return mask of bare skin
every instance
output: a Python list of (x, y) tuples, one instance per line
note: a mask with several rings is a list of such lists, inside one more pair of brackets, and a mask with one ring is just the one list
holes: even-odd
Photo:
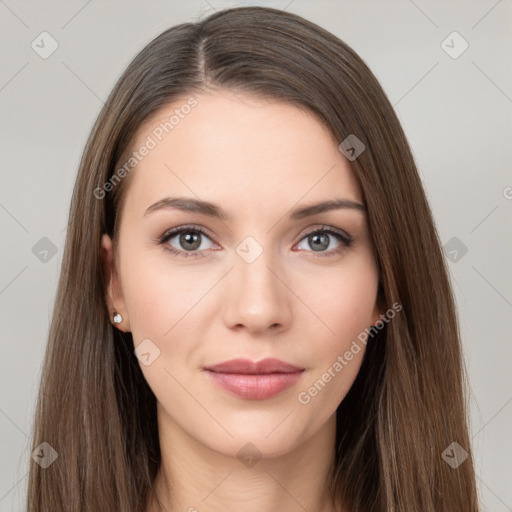
[[(157, 399), (159, 432), (162, 462), (155, 486), (163, 510), (188, 512), (336, 511), (329, 494), (329, 475), (334, 463), (336, 410), (357, 376), (364, 352), (364, 345), (337, 374), (331, 371), (337, 357), (346, 353), (357, 336), (376, 321), (382, 312), (377, 303), (378, 274), (365, 212), (355, 208), (339, 208), (292, 220), (290, 211), (303, 206), (340, 198), (363, 204), (361, 189), (337, 142), (316, 117), (294, 106), (222, 90), (194, 95), (199, 104), (134, 168), (121, 217), (119, 243), (113, 264), (114, 249), (108, 234), (102, 237), (102, 253), (111, 278), (107, 299), (110, 308), (123, 316), (119, 329), (132, 332), (135, 348), (145, 340), (150, 354), (160, 353), (149, 365), (138, 363)], [(249, 399), (232, 394), (211, 381), (203, 367), (241, 357), (256, 361), (271, 356), (304, 369), (296, 383), (268, 399)], [(149, 207), (164, 198), (177, 196), (212, 202), (224, 209), (230, 219), (219, 219), (202, 213), (163, 208), (146, 213)], [(162, 109), (139, 128), (135, 147), (143, 143), (156, 127), (185, 102), (186, 98)], [(332, 378), (315, 395), (307, 391), (330, 367)], [(156, 241), (171, 228), (187, 227), (161, 244)], [(348, 246), (325, 228), (353, 237)], [(147, 512), (160, 510), (154, 500), (149, 502)], [(184, 241), (196, 235), (197, 249)], [(307, 237), (317, 230), (319, 238)], [(193, 230), (202, 227), (206, 236)], [(242, 448), (249, 457), (239, 456)]]

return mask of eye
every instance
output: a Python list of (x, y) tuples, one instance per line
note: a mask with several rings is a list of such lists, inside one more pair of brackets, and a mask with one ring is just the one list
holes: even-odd
[[(351, 246), (354, 239), (347, 234), (329, 227), (324, 226), (321, 228), (313, 231), (307, 234), (302, 240), (311, 247), (313, 248), (312, 252), (314, 257), (327, 257), (341, 253), (342, 251)], [(327, 250), (331, 244), (332, 238), (338, 241), (339, 245), (334, 248)], [(304, 250), (304, 248), (299, 246), (298, 245), (299, 250)]]
[[(156, 242), (161, 245), (165, 246), (167, 250), (179, 257), (205, 257), (204, 251), (208, 249), (218, 250), (221, 248), (215, 243), (211, 246), (205, 245), (205, 238), (211, 241), (210, 237), (201, 227), (191, 225), (171, 229), (162, 235)], [(327, 257), (339, 254), (352, 245), (353, 239), (350, 235), (331, 227), (323, 226), (321, 228), (310, 232), (301, 239), (301, 245), (303, 239), (313, 250), (308, 250), (298, 244), (297, 248), (301, 251), (311, 252), (313, 257)], [(339, 246), (329, 248), (333, 239), (339, 242)]]
[[(193, 257), (204, 256), (203, 252), (201, 252), (211, 248), (203, 243), (205, 238), (210, 239), (206, 233), (202, 228), (195, 226), (183, 226), (185, 227), (175, 228), (167, 232), (158, 240), (158, 244), (165, 245), (167, 250), (178, 256), (187, 257)], [(173, 239), (175, 245), (172, 245)]]

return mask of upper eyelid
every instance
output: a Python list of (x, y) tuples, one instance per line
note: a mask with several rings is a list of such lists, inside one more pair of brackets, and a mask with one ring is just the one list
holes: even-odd
[(208, 236), (213, 242), (213, 237), (209, 234), (207, 229), (203, 227), (199, 226), (191, 225), (183, 225), (185, 226), (180, 226), (166, 230), (160, 238), (161, 239), (167, 239), (172, 238), (177, 235), (185, 231), (197, 231), (204, 235)]

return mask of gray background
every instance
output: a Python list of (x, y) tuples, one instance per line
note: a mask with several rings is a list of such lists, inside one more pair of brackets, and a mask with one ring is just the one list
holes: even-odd
[[(2, 247), (0, 274), (1, 345), (0, 370), (0, 512), (23, 510), (30, 450), (28, 444), (41, 366), (60, 267), (70, 197), (82, 149), (99, 109), (124, 68), (141, 48), (164, 29), (232, 5), (267, 5), (297, 13), (323, 26), (351, 45), (374, 71), (394, 105), (412, 147), (449, 261), (457, 301), (471, 386), (471, 427), (479, 488), (485, 511), (512, 511), (512, 439), (509, 432), (512, 424), (512, 350), (509, 337), (512, 306), (512, 239), (510, 226), (512, 203), (511, 144), (512, 72), (511, 40), (512, 0), (436, 1), (419, 0), (355, 1), (304, 1), (230, 2), (221, 0), (197, 1), (75, 1), (47, 2), (0, 0), (1, 73), (0, 77), (1, 133), (1, 167), (0, 212)], [(45, 60), (31, 48), (32, 41), (42, 46), (40, 34), (45, 30), (58, 42), (58, 49)], [(455, 58), (464, 41), (450, 34), (456, 30), (470, 46)], [(40, 252), (55, 245), (56, 254)]]

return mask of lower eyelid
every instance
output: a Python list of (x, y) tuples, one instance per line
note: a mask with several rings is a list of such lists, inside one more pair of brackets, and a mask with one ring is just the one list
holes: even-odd
[(173, 247), (169, 245), (167, 245), (164, 249), (179, 257), (205, 257), (204, 251), (184, 251), (178, 250)]

